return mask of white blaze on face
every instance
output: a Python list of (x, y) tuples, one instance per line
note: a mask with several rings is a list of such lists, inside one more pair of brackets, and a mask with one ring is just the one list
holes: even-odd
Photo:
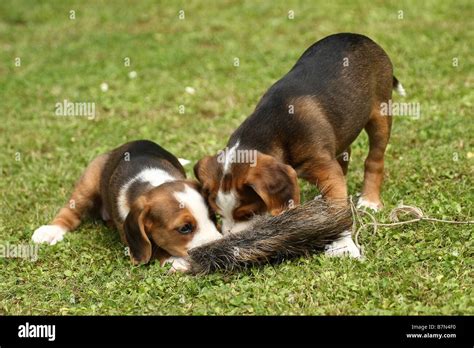
[(178, 202), (189, 210), (197, 222), (197, 228), (191, 241), (188, 245), (188, 248), (191, 249), (218, 239), (222, 238), (222, 236), (219, 232), (214, 224), (209, 217), (208, 208), (201, 194), (197, 191), (186, 184), (184, 191), (175, 193), (174, 195)]
[(233, 218), (233, 212), (236, 207), (238, 203), (237, 197), (233, 191), (228, 192), (224, 193), (223, 191), (219, 190), (216, 199), (216, 204), (220, 210), (219, 212), (222, 218), (222, 231), (224, 235), (230, 232), (235, 222)]
[[(216, 204), (220, 210), (219, 212), (222, 218), (222, 230), (223, 234), (234, 233), (244, 230), (251, 225), (251, 221), (235, 221), (233, 217), (233, 212), (239, 205), (239, 201), (236, 194), (233, 190), (226, 192), (219, 190), (216, 199)], [(227, 174), (231, 172), (232, 164), (238, 162), (237, 152), (240, 144), (240, 139), (229, 149), (227, 149), (224, 161), (222, 165), (223, 173)]]
[(224, 174), (227, 174), (230, 170), (232, 163), (234, 163), (236, 161), (235, 156), (236, 151), (240, 143), (240, 140), (238, 140), (234, 146), (228, 150), (226, 154), (225, 159), (223, 166), (223, 170)]
[(216, 203), (220, 210), (220, 214), (222, 218), (222, 231), (224, 235), (230, 233), (235, 233), (244, 230), (252, 224), (251, 220), (247, 221), (235, 221), (233, 217), (233, 211), (238, 207), (239, 201), (234, 191), (225, 192), (219, 191), (216, 198)]

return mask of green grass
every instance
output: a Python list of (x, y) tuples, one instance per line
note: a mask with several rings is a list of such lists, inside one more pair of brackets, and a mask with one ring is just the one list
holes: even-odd
[[(421, 118), (397, 117), (386, 159), (386, 178), (383, 194), (385, 209), (377, 215), (379, 221), (388, 221), (388, 212), (400, 202), (420, 206), (428, 216), (464, 220), (473, 219), (473, 70), (472, 43), (474, 39), (472, 1), (279, 1), (167, 2), (145, 1), (22, 1), (4, 0), (0, 2), (0, 194), (0, 244), (28, 244), (33, 230), (51, 219), (67, 198), (76, 179), (89, 161), (98, 154), (127, 141), (142, 138), (154, 140), (178, 156), (195, 161), (224, 147), (231, 132), (248, 116), (265, 90), (290, 69), (299, 56), (311, 43), (334, 32), (349, 31), (367, 34), (385, 49), (394, 63), (395, 73), (409, 94), (405, 101), (421, 103)], [(474, 314), (473, 227), (426, 223), (362, 233), (366, 256), (365, 262), (316, 256), (229, 276), (217, 274), (198, 278), (178, 274), (170, 276), (158, 264), (142, 267), (132, 267), (116, 234), (98, 222), (87, 222), (55, 247), (41, 246), (37, 261), (0, 257), (0, 314), (344, 314)], [(360, 192), (367, 141), (365, 133), (355, 142), (348, 180), (351, 194)], [(65, 100), (96, 103), (96, 118), (54, 116), (55, 103)], [(311, 199), (318, 192), (302, 181), (303, 199)], [(185, 94), (186, 85), (196, 88), (196, 95)], [(76, 20), (69, 20), (69, 10), (76, 10)], [(131, 67), (124, 67), (124, 57), (131, 57)], [(99, 89), (104, 81), (110, 86), (106, 93)], [(288, 19), (288, 10), (295, 10), (295, 20)], [(177, 19), (180, 10), (185, 9), (185, 20)], [(14, 67), (15, 57), (21, 57), (21, 67)], [(129, 71), (137, 71), (137, 79), (128, 78)], [(457, 68), (451, 64), (454, 57), (460, 59)], [(178, 112), (179, 104), (186, 107), (184, 115)], [(233, 66), (235, 56), (240, 59), (240, 67)], [(403, 10), (404, 19), (398, 19), (399, 10)]]

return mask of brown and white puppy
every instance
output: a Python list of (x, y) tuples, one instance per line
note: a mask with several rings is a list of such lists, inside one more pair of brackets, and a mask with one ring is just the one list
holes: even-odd
[[(364, 185), (359, 205), (375, 209), (381, 208), (380, 191), (384, 170), (384, 153), (389, 139), (392, 121), (390, 115), (381, 114), (381, 104), (390, 101), (394, 86), (401, 92), (402, 88), (393, 75), (392, 64), (383, 49), (370, 39), (358, 34), (342, 33), (329, 36), (317, 42), (307, 49), (288, 73), (271, 87), (260, 100), (254, 111), (231, 136), (224, 152), (201, 159), (194, 168), (195, 175), (202, 184), (210, 205), (223, 218), (223, 234), (244, 229), (255, 214), (268, 213), (275, 215), (294, 204), (299, 204), (299, 190), (296, 176), (305, 179), (319, 188), (325, 199), (335, 202), (347, 202), (348, 197), (345, 177), (348, 168), (351, 144), (364, 128), (369, 136), (369, 153), (365, 162), (365, 172)], [(354, 257), (360, 255), (350, 237), (348, 241)], [(248, 161), (252, 156), (256, 161)]]
[(161, 263), (171, 262), (174, 269), (185, 270), (187, 265), (183, 258), (190, 249), (222, 237), (216, 228), (208, 207), (200, 192), (199, 183), (186, 179), (185, 172), (178, 159), (160, 146), (150, 141), (142, 140), (128, 143), (96, 158), (91, 162), (79, 180), (68, 203), (62, 208), (50, 225), (42, 226), (35, 231), (32, 237), (34, 242), (54, 244), (62, 240), (65, 233), (76, 229), (87, 213), (94, 213), (119, 230), (122, 241), (129, 247), (131, 259), (134, 264), (147, 263), (157, 257)]

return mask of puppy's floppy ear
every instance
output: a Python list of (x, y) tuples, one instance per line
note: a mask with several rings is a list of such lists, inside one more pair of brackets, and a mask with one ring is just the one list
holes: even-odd
[(197, 162), (194, 168), (194, 173), (199, 182), (202, 184), (202, 189), (204, 196), (207, 196), (209, 193), (219, 181), (219, 177), (221, 173), (220, 167), (217, 161), (217, 156), (206, 156)]
[(133, 264), (137, 265), (142, 263), (145, 264), (150, 261), (152, 254), (152, 245), (146, 233), (145, 219), (149, 211), (149, 206), (141, 207), (137, 206), (133, 206), (130, 211), (124, 223), (124, 235), (130, 250), (130, 256)]
[(249, 167), (246, 179), (245, 184), (249, 186), (259, 195), (266, 205), (269, 212), (274, 216), (279, 214), (288, 208), (292, 208), (300, 203), (300, 192), (298, 184), (296, 171), (290, 166), (277, 161), (274, 157), (259, 153), (257, 157), (257, 162), (255, 167)]

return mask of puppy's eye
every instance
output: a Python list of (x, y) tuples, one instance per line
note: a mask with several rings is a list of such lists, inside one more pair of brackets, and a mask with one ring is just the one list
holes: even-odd
[(193, 230), (193, 225), (188, 223), (178, 228), (178, 232), (182, 234), (188, 234), (192, 232)]

